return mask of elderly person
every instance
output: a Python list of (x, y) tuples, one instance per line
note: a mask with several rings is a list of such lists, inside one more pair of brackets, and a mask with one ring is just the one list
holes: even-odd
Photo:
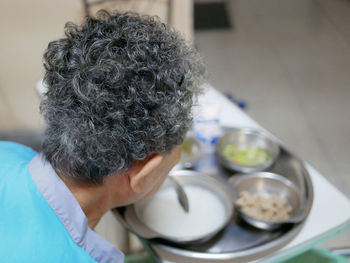
[(151, 196), (161, 186), (169, 171), (178, 161), (180, 152), (179, 146), (191, 124), (191, 108), (194, 96), (198, 93), (204, 70), (200, 57), (175, 31), (152, 17), (129, 13), (112, 15), (101, 11), (96, 18), (87, 18), (81, 26), (70, 23), (66, 24), (65, 37), (50, 43), (44, 57), (45, 74), (44, 81), (48, 89), (43, 98), (40, 108), (46, 122), (46, 129), (41, 152), (37, 153), (25, 146), (9, 142), (0, 142), (0, 262), (124, 262), (122, 253), (100, 237), (92, 230), (101, 218), (109, 209), (130, 204)]

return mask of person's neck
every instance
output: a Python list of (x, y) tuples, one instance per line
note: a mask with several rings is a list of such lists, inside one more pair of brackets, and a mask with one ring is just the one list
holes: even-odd
[(109, 201), (109, 197), (107, 189), (105, 189), (104, 185), (87, 185), (89, 186), (79, 184), (68, 179), (63, 176), (59, 176), (72, 193), (78, 202), (88, 220), (88, 224), (89, 228), (94, 229), (97, 224), (101, 218), (110, 208)]

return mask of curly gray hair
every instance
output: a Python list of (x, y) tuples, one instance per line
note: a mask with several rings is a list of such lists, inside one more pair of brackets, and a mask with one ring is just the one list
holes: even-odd
[(138, 15), (134, 13), (119, 13), (111, 14), (105, 11), (100, 11), (95, 18), (87, 18), (80, 27), (70, 22), (65, 25), (65, 38), (50, 42), (44, 56), (44, 66), (46, 70), (44, 81), (48, 89), (41, 103), (40, 108), (47, 125), (42, 150), (46, 158), (56, 170), (64, 175), (81, 182), (97, 184), (101, 183), (104, 177), (110, 174), (123, 171), (132, 166), (135, 161), (144, 159), (149, 155), (156, 153), (166, 154), (170, 152), (174, 146), (181, 144), (186, 132), (192, 124), (191, 108), (193, 104), (193, 96), (199, 93), (205, 68), (200, 55), (184, 41), (175, 30), (164, 24), (154, 17)]

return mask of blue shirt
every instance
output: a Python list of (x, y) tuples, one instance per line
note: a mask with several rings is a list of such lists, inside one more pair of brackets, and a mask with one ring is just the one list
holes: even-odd
[(92, 230), (88, 226), (86, 217), (77, 201), (66, 185), (62, 181), (51, 166), (42, 155), (25, 146), (10, 142), (0, 142), (0, 262), (13, 263), (33, 262), (37, 263), (58, 262), (124, 262), (124, 255)]

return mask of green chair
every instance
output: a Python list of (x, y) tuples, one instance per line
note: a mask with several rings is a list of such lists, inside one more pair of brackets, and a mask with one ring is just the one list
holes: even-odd
[(321, 249), (311, 249), (295, 257), (283, 262), (284, 263), (349, 263), (350, 261), (345, 256), (335, 253), (336, 251), (332, 252), (331, 250)]
[(142, 253), (127, 255), (126, 254), (124, 263), (157, 263), (157, 261), (152, 258), (147, 252), (142, 252)]

